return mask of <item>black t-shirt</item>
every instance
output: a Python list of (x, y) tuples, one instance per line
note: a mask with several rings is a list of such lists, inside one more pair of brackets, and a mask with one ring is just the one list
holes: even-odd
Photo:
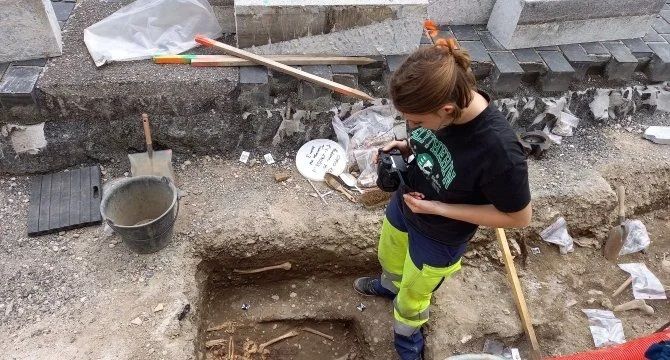
[[(502, 113), (490, 104), (484, 111), (471, 121), (460, 125), (451, 125), (437, 131), (420, 128), (413, 130), (410, 135), (410, 143), (415, 156), (409, 167), (407, 184), (412, 190), (423, 193), (428, 200), (436, 200), (453, 204), (492, 204), (500, 211), (510, 213), (522, 210), (529, 204), (530, 200), (527, 166), (522, 148), (512, 128)], [(436, 215), (414, 214), (402, 201), (404, 216), (410, 225), (425, 236), (449, 245), (458, 245), (468, 241), (477, 229), (477, 225)]]

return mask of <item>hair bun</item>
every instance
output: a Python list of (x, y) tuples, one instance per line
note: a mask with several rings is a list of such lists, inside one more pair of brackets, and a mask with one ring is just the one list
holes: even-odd
[(443, 47), (447, 48), (452, 51), (455, 50), (459, 50), (459, 46), (455, 38), (451, 37), (446, 39), (444, 38), (437, 39), (435, 42), (435, 46), (438, 47)]

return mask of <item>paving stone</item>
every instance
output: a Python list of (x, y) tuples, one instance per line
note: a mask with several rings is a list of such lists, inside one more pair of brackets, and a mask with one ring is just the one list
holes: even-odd
[(389, 55), (391, 56), (386, 56), (386, 61), (387, 69), (392, 73), (396, 71), (404, 62), (407, 58), (409, 56), (403, 55)]
[(651, 27), (643, 38), (643, 41), (648, 42), (668, 42), (663, 38), (652, 28)]
[(58, 3), (53, 3), (53, 7), (58, 21), (67, 21), (70, 16), (70, 15), (76, 4), (77, 3), (67, 2), (56, 2)]
[[(661, 11), (660, 14), (663, 19), (667, 21), (666, 22), (670, 21), (670, 10), (667, 10), (665, 9)], [(664, 7), (668, 5), (666, 3), (666, 5)]]
[(663, 38), (664, 41), (659, 41), (662, 42), (669, 42), (670, 44), (670, 34), (661, 34), (663, 35), (659, 35)]
[(35, 105), (35, 85), (42, 70), (42, 67), (30, 66), (9, 66), (0, 82), (0, 101), (5, 109), (9, 108), (16, 105)]
[(522, 76), (524, 72), (517, 59), (511, 51), (498, 52), (496, 51), (489, 54), (495, 66), (492, 77), (492, 88), (498, 93), (513, 93), (517, 91), (520, 86)]
[(473, 62), (472, 66), (473, 73), (476, 78), (480, 79), (488, 76), (492, 69), (492, 61), (485, 47), (481, 41), (459, 41), (460, 46), (464, 49), (467, 50), (470, 55)]
[(568, 90), (570, 83), (574, 79), (575, 71), (568, 61), (560, 51), (541, 51), (537, 53), (541, 56), (548, 68), (547, 73), (540, 78), (540, 84), (543, 91), (552, 92), (560, 92)]
[(634, 73), (638, 65), (638, 60), (622, 42), (604, 42), (603, 44), (612, 55), (612, 57), (606, 66), (605, 71), (606, 77), (611, 80), (628, 80)]
[(606, 47), (601, 43), (599, 42), (591, 42), (589, 43), (584, 43), (580, 44), (582, 47), (588, 54), (593, 55), (608, 55), (610, 54)]
[(537, 51), (559, 51), (559, 50), (558, 46), (553, 45), (551, 46), (536, 47), (535, 49)]
[(644, 71), (649, 80), (656, 82), (670, 80), (670, 44), (664, 43), (650, 43), (648, 44), (654, 53), (649, 63)]
[[(306, 110), (328, 110), (332, 105), (332, 91), (319, 85), (314, 84), (306, 81), (301, 81), (299, 93), (301, 99)], [(307, 66), (302, 66), (302, 70), (309, 73), (329, 80), (333, 79), (332, 71), (328, 65), (311, 65)]]
[(490, 32), (486, 31), (479, 31), (478, 33), (481, 40), (487, 50), (492, 51), (503, 51), (507, 50), (494, 38)]
[(652, 26), (657, 33), (662, 34), (670, 34), (670, 23), (663, 18), (663, 17), (660, 17), (656, 18), (652, 25)]
[(43, 58), (39, 59), (35, 59), (13, 62), (12, 65), (17, 66), (37, 66), (44, 67), (46, 64), (47, 60), (46, 58)]
[(575, 78), (579, 80), (583, 80), (591, 67), (593, 62), (591, 58), (580, 44), (568, 44), (566, 45), (561, 45), (560, 48), (564, 55), (573, 67), (575, 70)]
[(524, 82), (534, 84), (540, 75), (545, 73), (547, 69), (542, 59), (533, 48), (529, 48), (525, 49), (517, 49), (512, 51), (524, 71), (521, 81)]
[(472, 25), (454, 25), (450, 27), (457, 40), (462, 41), (475, 41), (480, 40), (479, 36)]
[(331, 70), (333, 74), (357, 74), (359, 73), (358, 66), (356, 65), (338, 64), (334, 64), (336, 65), (331, 65)]
[(628, 47), (632, 54), (640, 59), (640, 57), (647, 57), (651, 55), (652, 51), (650, 47), (640, 38), (636, 38), (632, 39), (623, 39), (622, 42)]

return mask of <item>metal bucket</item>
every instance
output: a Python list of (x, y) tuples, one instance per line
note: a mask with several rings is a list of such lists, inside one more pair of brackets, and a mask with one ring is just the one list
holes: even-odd
[(120, 235), (126, 245), (134, 252), (144, 254), (156, 252), (167, 246), (171, 238), (174, 226), (179, 210), (178, 191), (172, 182), (166, 177), (150, 176), (139, 176), (130, 178), (111, 187), (105, 194), (101, 202), (100, 210), (103, 217), (114, 231)]

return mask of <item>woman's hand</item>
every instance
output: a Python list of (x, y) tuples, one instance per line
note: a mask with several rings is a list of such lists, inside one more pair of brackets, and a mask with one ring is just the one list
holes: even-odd
[(421, 193), (415, 192), (410, 192), (403, 195), (404, 200), (405, 204), (409, 207), (412, 212), (418, 214), (425, 214), (440, 215), (442, 212), (442, 208), (445, 204), (438, 201), (425, 200), (425, 196)]
[[(396, 147), (402, 154), (403, 158), (407, 159), (412, 153), (411, 149), (407, 140), (393, 140), (385, 145), (382, 149), (383, 152), (387, 152)], [(374, 162), (377, 163), (378, 161), (378, 155), (379, 154), (375, 153), (374, 158)]]

